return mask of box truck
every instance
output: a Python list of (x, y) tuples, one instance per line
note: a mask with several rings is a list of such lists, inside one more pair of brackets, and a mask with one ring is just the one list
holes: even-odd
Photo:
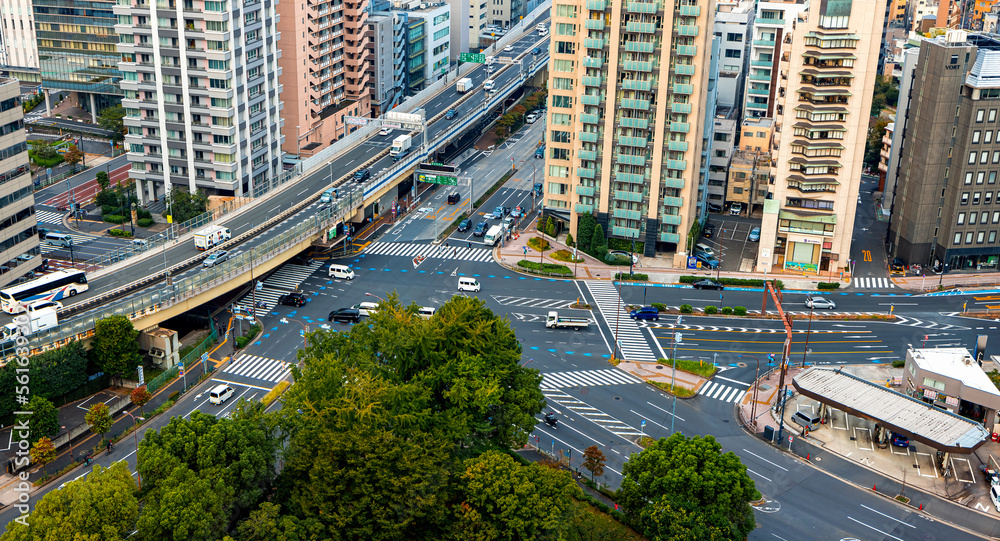
[(589, 318), (582, 318), (561, 316), (555, 311), (549, 311), (545, 325), (548, 328), (570, 328), (578, 330), (586, 328), (589, 326)]
[(501, 225), (493, 225), (488, 231), (484, 237), (484, 244), (492, 246), (500, 239), (503, 234), (503, 229)]
[(201, 230), (195, 233), (194, 237), (196, 248), (203, 251), (211, 248), (215, 246), (231, 239), (231, 233), (228, 228), (216, 225), (212, 225)]
[(457, 82), (456, 87), (458, 93), (464, 93), (468, 92), (473, 89), (474, 85), (471, 78), (462, 78)]
[(406, 156), (410, 151), (412, 139), (411, 135), (407, 134), (396, 137), (393, 141), (390, 151), (390, 155), (393, 159), (394, 162)]
[(58, 320), (57, 313), (55, 308), (50, 307), (37, 310), (30, 310), (14, 318), (14, 322), (6, 324), (2, 329), (2, 341), (9, 341), (14, 339), (18, 333), (18, 327), (21, 326), (20, 334), (25, 336), (36, 333), (42, 330), (58, 326)]

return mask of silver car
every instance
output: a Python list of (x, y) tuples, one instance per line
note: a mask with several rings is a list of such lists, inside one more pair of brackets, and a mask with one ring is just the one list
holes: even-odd
[(228, 252), (224, 250), (221, 250), (210, 254), (203, 264), (203, 267), (214, 267), (215, 265), (227, 260), (228, 258)]
[(819, 296), (807, 296), (804, 306), (815, 309), (836, 309), (836, 304), (832, 300)]

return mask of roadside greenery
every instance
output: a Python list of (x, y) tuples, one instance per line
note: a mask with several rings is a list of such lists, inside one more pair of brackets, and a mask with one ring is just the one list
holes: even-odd
[[(736, 286), (757, 287), (764, 287), (766, 281), (759, 279), (751, 279), (729, 278), (722, 277), (718, 279), (711, 278), (712, 280), (726, 285)], [(689, 284), (697, 281), (706, 279), (706, 276), (700, 276), (684, 275), (679, 278), (679, 283), (685, 284)], [(767, 280), (774, 283), (776, 289), (780, 290), (784, 288), (783, 280)]]
[(548, 263), (542, 263), (525, 259), (521, 259), (517, 264), (521, 269), (531, 272), (541, 274), (553, 274), (565, 276), (572, 276), (573, 272), (568, 266), (564, 265)]
[[(678, 370), (690, 373), (706, 378), (711, 378), (717, 372), (717, 368), (713, 364), (698, 360), (686, 359), (676, 359), (676, 367)], [(660, 358), (657, 362), (658, 364), (672, 367), (675, 360)]]

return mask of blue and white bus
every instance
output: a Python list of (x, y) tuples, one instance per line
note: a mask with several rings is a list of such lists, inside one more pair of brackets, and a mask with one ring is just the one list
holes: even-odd
[(13, 314), (25, 311), (25, 305), (42, 300), (51, 300), (58, 301), (88, 290), (87, 280), (84, 271), (57, 271), (36, 279), (4, 289), (0, 291), (0, 308), (5, 312)]

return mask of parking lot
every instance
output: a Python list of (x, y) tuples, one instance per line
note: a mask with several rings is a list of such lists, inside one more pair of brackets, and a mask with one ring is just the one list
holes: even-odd
[(698, 242), (711, 246), (715, 251), (720, 262), (721, 270), (749, 272), (753, 270), (756, 261), (759, 243), (748, 240), (749, 234), (752, 228), (760, 225), (760, 220), (746, 217), (712, 213), (709, 217), (707, 223), (713, 224), (715, 228), (713, 236), (709, 238), (702, 237)]

